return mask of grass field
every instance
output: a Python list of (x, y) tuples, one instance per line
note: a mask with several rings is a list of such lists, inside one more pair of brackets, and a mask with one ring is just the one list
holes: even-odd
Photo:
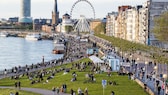
[[(44, 81), (32, 85), (30, 80), (25, 76), (20, 78), (19, 81), (21, 81), (21, 86), (23, 87), (38, 88), (42, 88), (51, 90), (53, 86), (57, 87), (61, 87), (63, 83), (67, 84), (67, 93), (70, 93), (70, 90), (71, 88), (76, 91), (80, 87), (83, 91), (87, 86), (89, 94), (90, 95), (103, 95), (102, 80), (113, 81), (114, 81), (118, 84), (116, 85), (109, 85), (108, 83), (104, 90), (104, 95), (110, 95), (111, 91), (113, 90), (115, 93), (115, 95), (148, 95), (135, 81), (129, 80), (127, 75), (123, 76), (119, 76), (117, 73), (113, 72), (112, 74), (113, 75), (109, 77), (106, 72), (103, 72), (99, 74), (94, 74), (95, 79), (96, 77), (96, 82), (92, 83), (93, 82), (85, 83), (83, 82), (89, 79), (85, 78), (85, 74), (90, 73), (90, 67), (86, 67), (88, 68), (84, 70), (86, 71), (79, 71), (74, 68), (75, 69), (70, 70), (70, 72), (66, 74), (63, 74), (63, 71), (58, 73), (56, 73), (55, 77), (52, 79), (47, 83)], [(14, 86), (14, 83), (19, 80), (12, 80), (9, 78), (4, 79), (0, 80), (0, 86)], [(64, 65), (51, 68), (49, 69), (51, 70), (55, 68), (59, 69), (59, 68), (63, 67), (65, 68), (69, 68), (73, 65), (71, 64), (66, 64), (68, 65)], [(76, 72), (77, 76), (77, 81), (72, 82), (70, 81), (72, 77), (72, 72)], [(88, 59), (84, 59), (80, 61), (89, 61)], [(46, 79), (49, 75), (46, 75), (44, 78), (45, 81)], [(48, 68), (47, 70), (49, 70)], [(32, 93), (31, 95), (33, 95)]]
[(9, 95), (10, 93), (11, 92), (15, 94), (18, 90), (19, 94), (20, 95), (40, 95), (40, 94), (28, 92), (19, 90), (9, 89), (0, 89), (0, 95)]

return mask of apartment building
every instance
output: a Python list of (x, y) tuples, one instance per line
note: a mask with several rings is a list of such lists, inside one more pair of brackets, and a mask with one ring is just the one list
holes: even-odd
[(126, 19), (126, 11), (125, 13), (126, 10), (131, 8), (131, 6), (119, 6), (118, 9), (118, 15), (117, 19), (116, 19), (118, 24), (117, 27), (118, 31), (116, 31), (116, 37), (124, 39), (126, 39), (126, 21), (125, 23)]
[(117, 26), (116, 28), (117, 22), (116, 21), (118, 13), (116, 12), (111, 12), (113, 13), (108, 13), (107, 17), (106, 15), (107, 20), (106, 25), (106, 35), (109, 36), (115, 36), (115, 31), (117, 31), (117, 28), (116, 30)]
[(144, 44), (148, 45), (149, 39), (148, 40), (149, 36), (148, 31), (149, 33), (148, 24), (148, 6), (149, 2), (146, 2), (142, 5), (144, 6), (140, 9), (139, 10), (139, 23), (138, 21), (139, 25), (139, 35), (138, 33), (139, 36), (138, 43)]
[(143, 44), (157, 46), (157, 47), (161, 47), (165, 46), (155, 38), (154, 34), (152, 31), (154, 27), (154, 18), (160, 16), (163, 12), (168, 11), (168, 0), (149, 0), (142, 5), (134, 7), (130, 6), (119, 6), (118, 9), (118, 14), (115, 14), (115, 12), (109, 13), (107, 16), (106, 31), (106, 35), (110, 36), (114, 36), (120, 38), (125, 39), (129, 41)]
[(91, 20), (90, 23), (90, 27), (91, 31), (94, 31), (97, 26), (102, 23), (101, 19), (94, 19), (96, 20)]
[(126, 26), (126, 32), (125, 35), (126, 33), (125, 37), (126, 35), (126, 40), (133, 42), (136, 41), (136, 32), (137, 34), (136, 27), (136, 23), (137, 15), (137, 11), (135, 7), (128, 9), (124, 12), (126, 12), (126, 22), (125, 20), (126, 24), (125, 22)]

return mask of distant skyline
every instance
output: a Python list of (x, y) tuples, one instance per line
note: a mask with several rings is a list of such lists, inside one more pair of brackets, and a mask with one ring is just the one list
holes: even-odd
[[(96, 18), (102, 18), (106, 17), (107, 13), (114, 11), (118, 12), (118, 6), (127, 5), (135, 6), (137, 5), (141, 5), (147, 1), (148, 0), (88, 0), (93, 6), (95, 10), (96, 14)], [(54, 0), (31, 0), (31, 16), (33, 19), (38, 18), (44, 18), (51, 19), (51, 13), (54, 9)], [(20, 17), (20, 6), (21, 1), (19, 0), (0, 0), (0, 18), (4, 18), (8, 19), (10, 17)], [(61, 18), (63, 14), (68, 13), (69, 15), (72, 5), (78, 0), (57, 0), (58, 2), (58, 9), (60, 13), (60, 18)], [(81, 13), (83, 13), (82, 15), (92, 14), (90, 9), (92, 8), (88, 4), (84, 2), (83, 3), (79, 2), (75, 7), (74, 11), (78, 10), (77, 11), (78, 14), (79, 14), (78, 12), (84, 11), (86, 11)], [(81, 6), (87, 7), (88, 8), (78, 7)]]

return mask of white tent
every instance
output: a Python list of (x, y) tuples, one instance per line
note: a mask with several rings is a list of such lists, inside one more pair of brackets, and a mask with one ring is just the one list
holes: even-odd
[(91, 59), (94, 64), (100, 63), (104, 63), (104, 61), (94, 55), (93, 55), (89, 57), (90, 61)]

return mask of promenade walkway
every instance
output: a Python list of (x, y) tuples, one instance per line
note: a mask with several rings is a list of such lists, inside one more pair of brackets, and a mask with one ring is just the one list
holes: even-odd
[[(164, 90), (162, 89), (164, 83), (163, 82), (162, 77), (159, 76), (162, 74), (166, 74), (167, 72), (167, 64), (159, 64), (161, 63), (154, 64), (154, 63), (153, 59), (149, 58), (149, 55), (148, 54), (144, 52), (140, 54), (137, 52), (129, 52), (125, 53), (121, 52), (120, 56), (115, 55), (114, 52), (116, 51), (110, 51), (110, 53), (109, 53), (108, 49), (112, 49), (111, 45), (109, 45), (109, 43), (112, 44), (111, 43), (103, 39), (93, 36), (92, 39), (92, 41), (97, 42), (97, 44), (101, 47), (103, 52), (105, 55), (109, 54), (113, 56), (115, 56), (119, 58), (121, 60), (126, 60), (127, 57), (130, 61), (129, 63), (131, 64), (131, 60), (135, 60), (137, 62), (133, 64), (128, 67), (124, 68), (129, 72), (135, 73), (135, 78), (139, 80), (140, 81), (142, 82), (140, 83), (147, 84), (147, 87), (151, 89), (151, 90), (154, 94), (155, 95), (165, 95), (164, 92)], [(156, 80), (159, 81), (159, 82), (158, 86), (162, 86), (161, 87), (160, 93), (158, 93), (158, 87), (156, 87)], [(157, 66), (157, 70), (154, 70), (154, 66), (156, 65)], [(145, 61), (146, 62), (148, 62), (147, 67), (146, 69)], [(149, 62), (152, 62), (152, 64), (149, 64)], [(146, 78), (146, 75), (148, 75), (148, 78)], [(124, 64), (125, 63), (126, 65), (126, 62), (122, 63)], [(156, 79), (156, 75), (157, 73), (157, 77)], [(99, 42), (101, 43), (98, 43)], [(138, 59), (140, 60), (137, 60)]]
[[(37, 93), (43, 95), (53, 95), (53, 91), (48, 90), (44, 89), (34, 88), (26, 88), (22, 87), (20, 90), (32, 92)], [(15, 89), (14, 87), (10, 87), (0, 86), (0, 88), (4, 88)], [(59, 95), (71, 95), (69, 94), (63, 93), (59, 93)]]

